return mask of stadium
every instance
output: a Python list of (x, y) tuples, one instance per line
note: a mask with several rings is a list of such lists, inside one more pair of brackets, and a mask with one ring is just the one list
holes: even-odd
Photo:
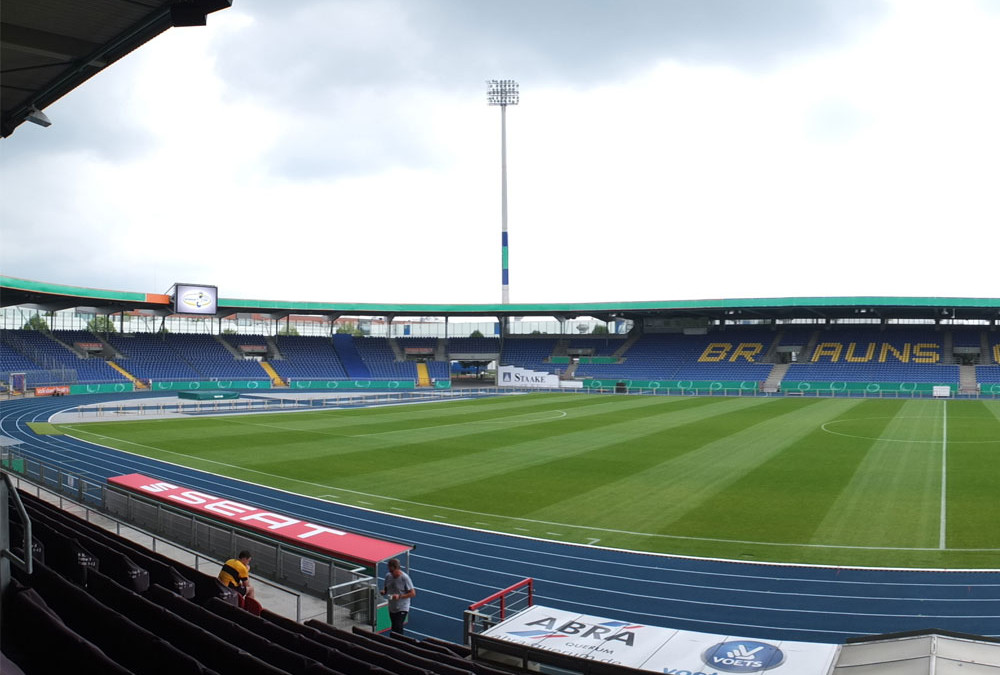
[[(106, 290), (0, 275), (0, 438), (3, 454), (3, 672), (144, 672), (549, 673), (704, 672), (844, 673), (998, 671), (1000, 636), (1000, 503), (1000, 298), (819, 297), (545, 304), (422, 304), (310, 303), (224, 297), (225, 278), (174, 284), (167, 293)], [(228, 3), (167, 3), (148, 16), (134, 17), (103, 45), (110, 63), (172, 26), (197, 25)], [(405, 639), (389, 637), (377, 587), (392, 556), (402, 558), (418, 589)], [(21, 83), (28, 95), (18, 102), (4, 90), (4, 135), (95, 73), (69, 66), (59, 77)], [(218, 563), (249, 547), (265, 609), (252, 614), (213, 579)], [(334, 532), (351, 545), (318, 544), (318, 534)]]

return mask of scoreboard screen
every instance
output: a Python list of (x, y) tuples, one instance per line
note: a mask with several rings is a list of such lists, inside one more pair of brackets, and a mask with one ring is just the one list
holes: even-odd
[(213, 286), (188, 284), (175, 284), (174, 303), (174, 313), (179, 314), (215, 315), (217, 311), (218, 295), (217, 287)]

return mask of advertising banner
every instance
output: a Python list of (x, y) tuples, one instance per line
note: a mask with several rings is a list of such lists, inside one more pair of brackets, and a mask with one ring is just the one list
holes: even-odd
[(293, 379), (289, 381), (289, 389), (321, 389), (358, 390), (386, 390), (401, 389), (408, 390), (416, 388), (416, 382), (412, 380), (317, 380)]
[(826, 675), (836, 657), (838, 646), (830, 644), (763, 640), (677, 630), (597, 617), (536, 605), (485, 631), (484, 636), (569, 656), (671, 675), (721, 675), (727, 673), (779, 675)]
[(122, 382), (118, 383), (72, 385), (70, 388), (70, 394), (110, 393), (114, 393), (131, 392), (135, 390), (134, 384), (130, 382)]
[(51, 396), (68, 395), (70, 392), (70, 386), (66, 385), (59, 385), (55, 386), (39, 386), (34, 388), (35, 394), (37, 396)]
[(265, 389), (271, 389), (273, 383), (269, 380), (215, 380), (211, 381), (152, 381), (149, 388), (153, 391), (183, 391), (237, 389), (242, 390)]
[(137, 473), (108, 478), (108, 483), (158, 501), (243, 528), (257, 531), (269, 537), (282, 539), (301, 547), (319, 551), (337, 558), (356, 561), (366, 564), (383, 560), (408, 552), (412, 547), (406, 544), (381, 540), (320, 525), (156, 479)]
[(547, 372), (530, 370), (512, 366), (500, 366), (498, 370), (498, 386), (507, 387), (550, 388), (559, 388), (559, 379), (557, 375)]
[(672, 391), (687, 392), (701, 391), (746, 392), (755, 392), (759, 387), (759, 381), (722, 381), (700, 380), (643, 380), (621, 379), (587, 379), (584, 385), (589, 389), (615, 389), (623, 385), (630, 390), (658, 390), (664, 393), (668, 393)]

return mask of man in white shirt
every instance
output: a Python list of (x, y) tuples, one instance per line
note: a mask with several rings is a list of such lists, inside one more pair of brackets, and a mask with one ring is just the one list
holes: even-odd
[(409, 575), (401, 570), (399, 559), (394, 558), (387, 561), (388, 571), (381, 594), (389, 596), (389, 614), (391, 622), (391, 633), (402, 635), (410, 606), (410, 599), (417, 595)]

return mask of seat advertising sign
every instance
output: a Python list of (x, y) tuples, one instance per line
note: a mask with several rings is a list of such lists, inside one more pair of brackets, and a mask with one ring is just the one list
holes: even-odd
[(303, 520), (254, 506), (135, 473), (107, 478), (108, 483), (121, 489), (139, 494), (151, 500), (173, 506), (215, 520), (320, 552), (339, 559), (354, 561), (367, 565), (404, 554), (412, 549), (413, 545), (374, 538)]
[(484, 636), (565, 655), (669, 675), (721, 675), (731, 673), (771, 675), (826, 675), (836, 657), (838, 646), (830, 644), (764, 640), (678, 630), (592, 616), (536, 605), (485, 631)]

